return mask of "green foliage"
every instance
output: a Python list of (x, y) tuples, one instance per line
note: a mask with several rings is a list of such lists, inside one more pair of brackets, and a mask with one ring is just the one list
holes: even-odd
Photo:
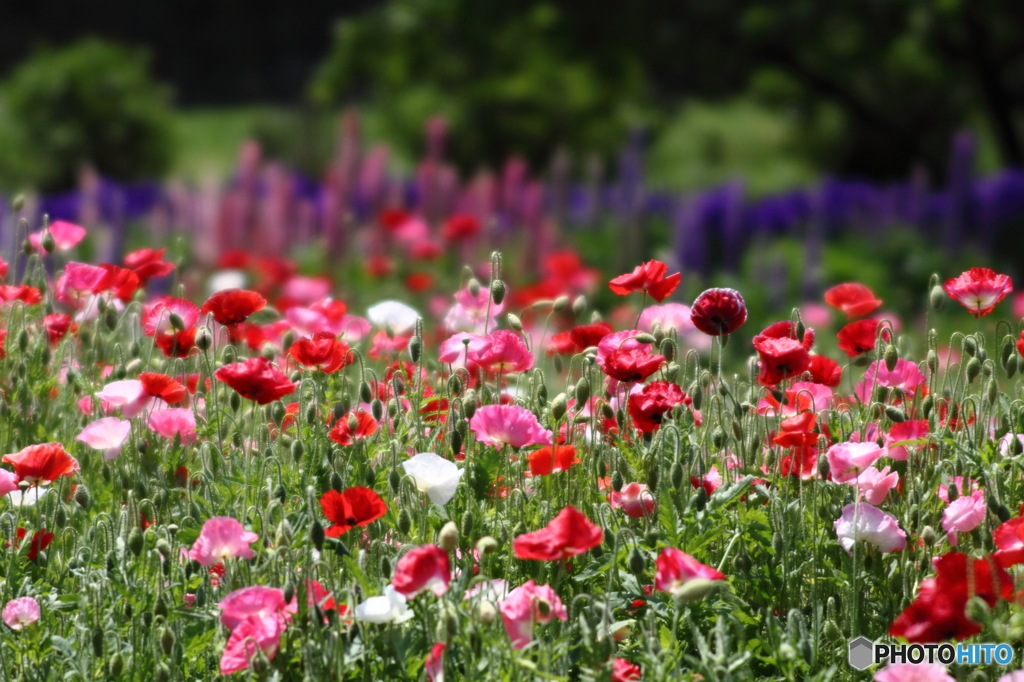
[(44, 49), (18, 67), (2, 87), (0, 129), (7, 149), (0, 158), (0, 183), (8, 186), (29, 184), (48, 192), (73, 187), (80, 168), (88, 163), (102, 174), (122, 181), (160, 175), (169, 167), (171, 142), (167, 91), (153, 80), (148, 71), (146, 54), (92, 38), (60, 50)]

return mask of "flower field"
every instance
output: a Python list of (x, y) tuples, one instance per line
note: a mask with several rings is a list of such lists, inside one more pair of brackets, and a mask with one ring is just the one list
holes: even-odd
[[(10, 680), (432, 680), (854, 680), (1023, 679), (1024, 602), (1015, 583), (1024, 560), (1024, 408), (1016, 373), (1024, 368), (1020, 305), (1009, 277), (983, 267), (933, 276), (931, 290), (920, 292), (921, 328), (885, 316), (880, 296), (859, 282), (843, 282), (760, 330), (740, 290), (712, 287), (683, 302), (685, 273), (656, 260), (630, 264), (626, 272), (600, 273), (569, 249), (551, 247), (526, 270), (529, 252), (479, 258), (471, 246), (482, 224), (464, 212), (434, 221), (393, 208), (366, 219), (381, 248), (362, 265), (382, 277), (419, 252), (398, 297), (300, 268), (290, 258), (238, 248), (220, 253), (211, 267), (184, 264), (153, 244), (102, 263), (86, 262), (89, 231), (67, 220), (22, 225), (17, 252), (0, 261), (0, 495), (2, 641), (0, 671)], [(861, 635), (879, 643), (1009, 643), (1015, 656), (1005, 663), (877, 664), (864, 674), (848, 664), (849, 642)], [(957, 331), (940, 338), (933, 319), (955, 308)]]

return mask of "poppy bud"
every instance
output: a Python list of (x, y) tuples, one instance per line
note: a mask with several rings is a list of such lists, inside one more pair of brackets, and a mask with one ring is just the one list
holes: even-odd
[(460, 431), (454, 428), (449, 438), (449, 442), (453, 455), (458, 455), (462, 452), (463, 442), (463, 437)]
[(621, 492), (622, 488), (624, 485), (623, 475), (619, 471), (615, 471), (612, 476), (612, 487), (615, 492)]
[(585, 295), (579, 294), (574, 300), (572, 304), (572, 312), (577, 317), (581, 316), (586, 311), (587, 305), (587, 301)]
[(330, 485), (332, 489), (338, 492), (342, 491), (344, 486), (342, 479), (340, 475), (337, 471), (332, 471), (330, 475)]
[(359, 394), (361, 402), (369, 403), (373, 398), (373, 394), (370, 386), (368, 382), (364, 381), (360, 383), (359, 390)]
[(124, 667), (124, 660), (122, 654), (119, 652), (114, 652), (108, 660), (108, 671), (111, 678), (117, 678), (122, 674)]
[(1016, 434), (1011, 433), (1010, 450), (1013, 455), (1018, 455), (1024, 452), (1024, 445)]
[(637, 576), (642, 576), (646, 568), (646, 560), (643, 554), (638, 547), (634, 547), (629, 556), (628, 564), (630, 572)]
[(951, 483), (947, 489), (947, 499), (950, 504), (957, 500), (960, 496), (958, 487), (955, 483)]
[(371, 403), (371, 414), (375, 420), (379, 422), (382, 420), (384, 411), (384, 406), (381, 400), (375, 398)]
[(969, 599), (966, 605), (965, 613), (972, 621), (986, 626), (990, 624), (992, 619), (991, 609), (984, 599), (978, 596), (974, 596)]
[(478, 296), (480, 292), (481, 283), (474, 276), (468, 280), (467, 287), (470, 293), (474, 298)]
[(478, 399), (476, 391), (473, 389), (468, 389), (465, 394), (462, 403), (463, 416), (467, 419), (471, 419), (475, 413)]
[(393, 418), (398, 415), (400, 409), (400, 405), (397, 398), (393, 398), (388, 401), (387, 410), (389, 417)]
[(512, 313), (508, 313), (506, 317), (509, 327), (515, 331), (521, 333), (523, 330), (522, 322), (518, 316)]
[(392, 573), (392, 568), (391, 563), (388, 557), (384, 556), (380, 559), (380, 569), (382, 574), (386, 579), (391, 577)]
[(479, 620), (485, 625), (490, 625), (497, 619), (497, 610), (494, 604), (488, 600), (482, 600), (478, 606), (477, 613)]
[(76, 488), (74, 498), (77, 504), (84, 509), (88, 509), (91, 499), (91, 495), (88, 488), (85, 484), (79, 483)]
[(561, 373), (563, 370), (563, 363), (560, 355), (556, 355), (551, 359), (553, 359), (553, 363), (556, 373)]
[(699, 511), (703, 511), (706, 506), (708, 495), (705, 488), (701, 486), (696, 491), (694, 503), (695, 508)]
[(711, 444), (716, 451), (721, 449), (725, 443), (726, 437), (724, 430), (722, 429), (720, 425), (716, 425), (711, 434)]
[(52, 234), (48, 231), (46, 231), (43, 236), (41, 242), (41, 246), (47, 253), (51, 253), (55, 250), (56, 246), (55, 240)]
[(476, 546), (477, 549), (482, 556), (493, 554), (498, 550), (499, 544), (497, 540), (491, 536), (484, 536), (477, 541)]
[(976, 357), (970, 359), (966, 366), (966, 372), (968, 383), (972, 383), (981, 372), (981, 361)]
[(561, 419), (565, 414), (567, 410), (567, 399), (565, 393), (561, 393), (554, 398), (554, 399), (551, 403), (551, 407), (552, 415), (555, 420)]
[(583, 406), (589, 399), (591, 395), (591, 390), (590, 383), (586, 377), (582, 377), (576, 385), (574, 393), (576, 404), (579, 407)]
[(552, 309), (554, 313), (559, 313), (563, 311), (568, 307), (569, 303), (569, 297), (566, 295), (562, 295), (555, 299), (552, 305)]
[(930, 304), (935, 311), (940, 311), (945, 303), (946, 295), (942, 287), (936, 284), (931, 290), (929, 296)]
[(673, 462), (670, 471), (670, 481), (673, 488), (677, 490), (681, 488), (683, 485), (685, 473), (680, 462), (678, 460)]
[(890, 373), (895, 370), (899, 356), (894, 344), (888, 344), (885, 348), (883, 357), (886, 367)]
[(671, 339), (665, 338), (660, 343), (659, 350), (661, 355), (669, 362), (674, 361), (676, 354), (676, 348), (675, 344)]
[(456, 397), (462, 393), (463, 387), (462, 381), (458, 375), (453, 375), (448, 379), (447, 386), (449, 394)]
[(614, 410), (608, 402), (601, 401), (601, 410), (602, 416), (606, 419), (614, 419), (615, 415)]
[(694, 578), (687, 581), (678, 589), (672, 594), (675, 598), (683, 602), (691, 602), (698, 601), (706, 597), (719, 587), (718, 581), (702, 578)]
[(401, 480), (401, 476), (397, 470), (398, 469), (392, 469), (388, 476), (388, 480), (389, 486), (393, 493), (398, 493), (400, 486)]
[(986, 398), (990, 404), (994, 404), (998, 396), (998, 387), (997, 383), (994, 379), (990, 379), (987, 385)]
[(22, 250), (24, 254), (29, 255), (33, 253), (34, 249), (32, 244), (30, 240), (26, 239), (22, 241)]
[(491, 298), (495, 305), (501, 305), (505, 297), (506, 291), (506, 287), (503, 281), (499, 279), (496, 279), (491, 282), (490, 291)]
[(449, 520), (441, 529), (439, 533), (439, 546), (447, 552), (452, 552), (458, 547), (459, 541), (459, 532), (455, 523)]
[(19, 333), (17, 339), (17, 344), (19, 352), (24, 353), (27, 349), (29, 341), (29, 337), (26, 329), (22, 328)]
[(978, 345), (976, 339), (973, 337), (966, 337), (964, 343), (964, 350), (966, 354), (972, 357), (976, 356), (978, 352)]
[(403, 508), (399, 513), (398, 522), (398, 528), (401, 533), (408, 536), (412, 526), (412, 520), (408, 510)]
[(410, 357), (413, 362), (418, 364), (422, 355), (423, 341), (422, 336), (413, 336), (410, 341), (408, 346)]
[[(156, 667), (154, 676), (155, 682), (169, 682), (171, 674), (168, 665), (162, 661)], [(255, 669), (258, 659), (253, 659), (253, 668)]]
[(170, 655), (172, 649), (175, 642), (175, 636), (173, 632), (170, 628), (164, 627), (160, 635), (160, 643), (165, 655)]
[(307, 408), (304, 415), (306, 424), (311, 425), (315, 424), (317, 420), (317, 409), (315, 404), (310, 404)]
[(128, 549), (137, 557), (141, 554), (144, 548), (144, 538), (141, 530), (138, 526), (134, 526), (129, 533), (127, 540)]
[(900, 409), (894, 406), (887, 406), (885, 409), (886, 416), (894, 423), (903, 423), (906, 419), (905, 413)]
[(300, 461), (304, 454), (304, 447), (301, 441), (295, 440), (297, 441), (293, 441), (290, 447), (291, 454), (293, 458), (296, 462)]
[(687, 393), (692, 400), (692, 406), (694, 410), (700, 410), (703, 402), (703, 390), (697, 381), (693, 381), (690, 385)]

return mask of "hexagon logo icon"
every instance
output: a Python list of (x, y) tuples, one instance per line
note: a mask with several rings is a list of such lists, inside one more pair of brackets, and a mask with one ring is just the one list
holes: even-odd
[(851, 641), (849, 645), (848, 661), (850, 666), (860, 671), (863, 671), (874, 663), (873, 656), (873, 642), (865, 637), (861, 636)]

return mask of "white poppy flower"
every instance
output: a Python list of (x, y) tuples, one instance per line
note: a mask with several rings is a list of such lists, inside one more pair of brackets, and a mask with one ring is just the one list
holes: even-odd
[(414, 479), (419, 490), (427, 494), (434, 504), (442, 506), (452, 499), (464, 471), (456, 466), (453, 462), (443, 458), (434, 453), (427, 452), (418, 454), (402, 464), (406, 473)]
[(367, 313), (370, 320), (374, 325), (395, 336), (399, 336), (412, 331), (421, 316), (416, 310), (405, 304), (398, 301), (388, 300), (379, 303), (368, 309)]
[(355, 617), (360, 621), (379, 624), (392, 622), (397, 623), (404, 622), (412, 618), (414, 614), (406, 605), (406, 598), (395, 590), (392, 585), (387, 585), (385, 589), (385, 595), (372, 597), (357, 605), (355, 609)]

